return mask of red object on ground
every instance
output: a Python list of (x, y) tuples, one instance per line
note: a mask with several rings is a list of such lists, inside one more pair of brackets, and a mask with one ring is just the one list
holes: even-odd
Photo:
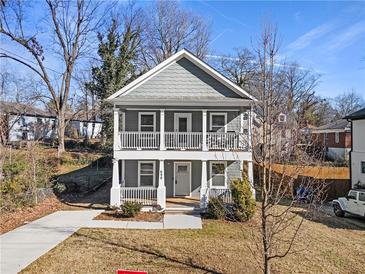
[(117, 274), (147, 274), (149, 273), (145, 271), (141, 271), (125, 270), (119, 270), (118, 269)]

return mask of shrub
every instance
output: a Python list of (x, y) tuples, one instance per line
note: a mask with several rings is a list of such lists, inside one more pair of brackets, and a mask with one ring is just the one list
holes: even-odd
[(236, 179), (231, 182), (230, 187), (232, 195), (233, 204), (232, 213), (235, 220), (240, 222), (249, 220), (253, 216), (255, 212), (256, 205), (255, 200), (253, 196), (248, 178), (244, 175), (243, 180)]
[(222, 199), (221, 199), (217, 197), (211, 197), (209, 200), (207, 207), (207, 217), (214, 219), (224, 219), (225, 217), (226, 209), (225, 211), (224, 205)]
[(125, 201), (121, 207), (122, 215), (124, 217), (134, 217), (139, 214), (143, 206), (141, 203), (136, 202), (132, 202), (127, 201), (126, 203)]

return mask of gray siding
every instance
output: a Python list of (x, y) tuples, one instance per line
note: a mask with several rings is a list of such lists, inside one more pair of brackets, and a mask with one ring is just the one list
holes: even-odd
[[(227, 161), (226, 173), (227, 175), (227, 186), (229, 186), (229, 183), (234, 179), (241, 178), (240, 161)], [(208, 177), (208, 182), (211, 180), (212, 176), (210, 172), (210, 163), (213, 161), (208, 161), (207, 165)]]
[[(138, 185), (138, 160), (125, 160), (125, 186), (128, 187), (137, 187)], [(158, 177), (159, 165), (159, 161), (155, 161), (155, 185), (157, 188), (158, 184)]]
[(156, 131), (159, 131), (160, 129), (160, 111), (151, 111), (149, 110), (143, 111), (129, 110), (125, 112), (125, 120), (126, 124), (125, 127), (126, 131), (138, 131), (138, 127), (139, 127), (138, 123), (139, 121), (138, 117), (139, 117), (138, 113), (141, 112), (152, 112), (156, 113)]
[[(169, 111), (167, 108), (165, 111), (165, 131), (170, 132), (174, 131), (174, 113), (192, 113), (192, 132), (202, 132), (202, 110), (194, 111)], [(138, 112), (152, 112), (156, 113), (156, 131), (160, 130), (160, 110), (153, 111), (149, 110), (146, 111), (128, 110), (125, 113), (125, 119), (126, 125), (125, 127), (126, 131), (138, 131)], [(240, 115), (239, 111), (230, 111), (226, 112), (218, 111), (207, 111), (207, 132), (210, 128), (210, 115), (212, 112), (217, 113), (227, 113), (227, 131), (233, 131), (240, 132)], [(247, 125), (247, 121), (245, 121), (243, 126)]]
[(241, 98), (241, 97), (198, 67), (185, 58), (182, 58), (148, 80), (125, 96), (125, 98), (148, 98), (181, 99), (185, 98), (208, 99)]

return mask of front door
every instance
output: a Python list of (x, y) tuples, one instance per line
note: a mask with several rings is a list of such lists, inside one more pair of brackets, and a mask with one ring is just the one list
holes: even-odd
[(175, 172), (174, 177), (175, 181), (174, 190), (174, 196), (190, 196), (191, 182), (191, 163), (189, 162), (175, 162), (174, 167)]
[(177, 132), (191, 132), (192, 125), (191, 114), (192, 113), (175, 113), (174, 118), (174, 131)]

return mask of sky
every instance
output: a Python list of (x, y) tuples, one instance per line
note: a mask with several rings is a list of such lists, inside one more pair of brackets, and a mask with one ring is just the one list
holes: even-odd
[[(211, 25), (211, 41), (210, 45), (211, 55), (223, 55), (233, 53), (233, 49), (241, 47), (252, 48), (253, 41), (257, 38), (264, 22), (269, 20), (277, 26), (281, 43), (280, 52), (280, 57), (288, 62), (298, 62), (304, 68), (321, 75), (320, 82), (316, 92), (323, 97), (334, 97), (353, 89), (365, 100), (365, 0), (356, 2), (348, 1), (271, 1), (267, 2), (261, 1), (205, 1), (201, 0), (191, 1), (179, 0), (182, 6), (201, 16)], [(38, 13), (34, 18), (44, 17), (46, 13), (41, 8), (42, 4), (38, 1), (33, 1), (33, 11)], [(11, 51), (26, 56), (24, 51), (0, 40), (1, 47)], [(48, 58), (48, 66), (57, 70), (57, 61)], [(39, 25), (29, 24), (41, 32), (43, 24), (47, 21), (46, 17)], [(145, 6), (151, 4), (149, 1), (137, 1), (137, 5)], [(2, 60), (2, 66), (11, 65), (6, 61)], [(21, 68), (15, 70), (19, 72)]]
[(302, 66), (321, 75), (320, 83), (317, 89), (319, 95), (326, 97), (334, 97), (353, 88), (365, 99), (365, 1), (358, 2), (344, 1), (326, 1), (322, 2), (316, 1), (272, 1), (268, 2), (258, 1), (181, 1), (182, 5), (205, 17), (211, 24), (212, 37), (211, 46), (212, 54), (223, 55), (232, 52), (232, 48), (243, 47), (250, 48), (260, 32), (263, 22), (269, 20), (277, 25), (281, 43), (280, 56), (287, 61), (296, 61)]

